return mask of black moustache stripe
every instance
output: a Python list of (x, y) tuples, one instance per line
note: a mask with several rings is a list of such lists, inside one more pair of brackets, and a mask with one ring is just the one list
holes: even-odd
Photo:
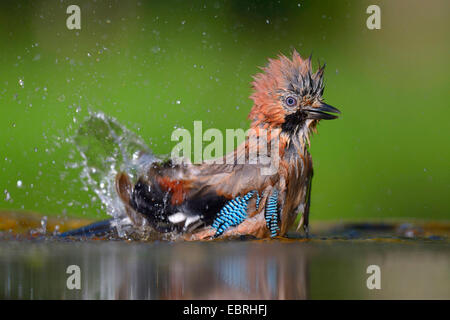
[(290, 114), (285, 117), (285, 121), (282, 125), (282, 130), (291, 134), (295, 132), (299, 126), (300, 126), (305, 123), (306, 118), (306, 114), (300, 111), (297, 111), (297, 112)]

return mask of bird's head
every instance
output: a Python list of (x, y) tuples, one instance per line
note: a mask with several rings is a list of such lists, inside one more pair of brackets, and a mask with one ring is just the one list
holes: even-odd
[(277, 59), (269, 59), (269, 63), (266, 67), (262, 68), (263, 72), (254, 76), (254, 80), (252, 84), (254, 91), (250, 98), (254, 101), (254, 105), (248, 117), (252, 120), (252, 127), (279, 128), (284, 132), (291, 135), (303, 129), (307, 131), (314, 129), (320, 119), (334, 119), (338, 117), (332, 113), (340, 113), (339, 110), (324, 103), (322, 97), (324, 88), (323, 81), (324, 66), (319, 67), (317, 71), (313, 74), (311, 63), (311, 57), (303, 60), (296, 50), (294, 50), (291, 59), (281, 54)]

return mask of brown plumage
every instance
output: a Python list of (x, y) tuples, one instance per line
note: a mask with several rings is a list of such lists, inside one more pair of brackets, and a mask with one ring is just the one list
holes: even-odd
[(340, 111), (322, 102), (324, 66), (312, 73), (311, 59), (302, 59), (295, 49), (291, 59), (281, 55), (275, 60), (270, 59), (267, 67), (261, 68), (263, 72), (256, 75), (252, 84), (254, 91), (250, 98), (255, 102), (249, 114), (251, 127), (245, 141), (234, 151), (224, 157), (223, 164), (208, 162), (197, 164), (186, 163), (174, 165), (170, 162), (153, 164), (146, 175), (141, 177), (133, 187), (126, 173), (120, 173), (116, 180), (117, 191), (122, 199), (133, 222), (137, 225), (148, 224), (156, 231), (173, 234), (182, 234), (186, 240), (208, 239), (217, 234), (217, 230), (211, 226), (220, 210), (233, 198), (242, 197), (252, 191), (256, 191), (248, 202), (246, 219), (237, 225), (227, 228), (221, 236), (225, 237), (243, 235), (251, 235), (261, 238), (271, 236), (264, 214), (269, 197), (277, 194), (278, 235), (284, 236), (297, 217), (298, 213), (302, 214), (299, 226), (303, 225), (307, 231), (309, 214), (311, 183), (313, 172), (312, 160), (307, 148), (311, 132), (316, 130), (316, 125), (320, 119), (333, 119), (337, 117), (331, 114)]

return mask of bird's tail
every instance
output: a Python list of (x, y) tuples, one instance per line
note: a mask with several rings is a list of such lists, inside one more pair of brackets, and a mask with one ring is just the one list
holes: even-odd
[(115, 219), (109, 219), (90, 224), (76, 229), (70, 230), (59, 235), (60, 238), (76, 237), (77, 238), (86, 238), (99, 237), (111, 235), (115, 232), (115, 227), (113, 221)]

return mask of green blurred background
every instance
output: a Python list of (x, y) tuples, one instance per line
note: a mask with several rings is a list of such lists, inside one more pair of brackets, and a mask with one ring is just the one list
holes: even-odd
[[(237, 1), (145, 1), (5, 1), (0, 3), (0, 209), (34, 211), (45, 214), (102, 218), (106, 216), (93, 192), (84, 190), (79, 178), (80, 169), (69, 169), (70, 155), (74, 147), (68, 140), (89, 110), (104, 111), (138, 134), (159, 154), (168, 154), (175, 144), (169, 140), (174, 127), (193, 128), (193, 120), (203, 120), (203, 128), (247, 128), (249, 123), (246, 117), (251, 107), (249, 97), (251, 76), (272, 57), (280, 53), (289, 54), (294, 47), (305, 57), (312, 53), (314, 61), (327, 62), (325, 100), (342, 110), (340, 120), (322, 122), (310, 148), (316, 169), (312, 197), (312, 219), (375, 219), (398, 218), (448, 219), (450, 211), (449, 140), (449, 1)], [(81, 30), (67, 30), (66, 25), (66, 7), (77, 3), (81, 8)], [(368, 30), (366, 9), (371, 3), (381, 6), (381, 30)]]

